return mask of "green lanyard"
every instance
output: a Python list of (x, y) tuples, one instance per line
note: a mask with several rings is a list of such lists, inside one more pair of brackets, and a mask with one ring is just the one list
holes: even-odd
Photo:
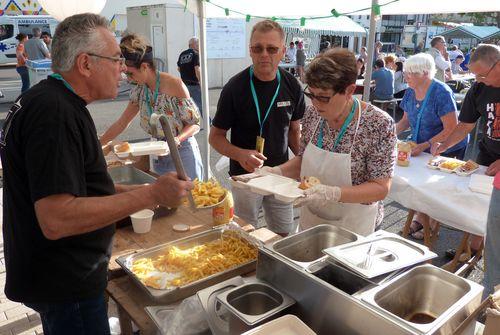
[[(358, 103), (357, 99), (354, 99), (354, 102), (351, 110), (348, 116), (344, 122), (333, 146), (332, 150), (333, 152), (345, 134), (346, 131), (348, 126), (352, 120), (354, 116), (356, 108)], [(320, 125), (320, 132), (318, 136), (317, 147), (318, 147), (322, 149), (323, 147), (323, 137), (324, 119), (322, 119)]]
[(49, 75), (51, 77), (62, 82), (66, 88), (67, 88), (72, 92), (76, 94), (76, 93), (69, 83), (58, 73), (54, 73)]
[(259, 136), (261, 136), (262, 138), (263, 126), (269, 115), (271, 109), (276, 99), (279, 92), (280, 86), (280, 82), (281, 78), (279, 69), (277, 72), (277, 75), (278, 85), (275, 92), (270, 104), (265, 115), (263, 120), (261, 122), (261, 117), (260, 108), (257, 96), (253, 82), (253, 67), (254, 66), (250, 67), (250, 85), (253, 98), (257, 113), (258, 120), (260, 128), (259, 132)]
[[(156, 105), (157, 98), (158, 98), (160, 82), (160, 75), (158, 70), (156, 73), (156, 82), (154, 96), (154, 102)], [(153, 110), (152, 110), (149, 98), (149, 90), (146, 84), (145, 94), (146, 98), (146, 103), (148, 110), (148, 114), (150, 117), (153, 113)]]

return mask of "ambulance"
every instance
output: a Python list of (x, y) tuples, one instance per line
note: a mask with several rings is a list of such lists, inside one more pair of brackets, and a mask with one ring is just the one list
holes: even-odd
[(15, 38), (20, 32), (28, 35), (30, 39), (32, 36), (32, 29), (36, 27), (40, 28), (42, 32), (49, 32), (52, 36), (58, 23), (59, 22), (50, 16), (44, 15), (28, 15), (12, 16), (4, 15), (0, 17), (0, 64), (16, 63), (16, 53), (15, 53), (18, 42)]

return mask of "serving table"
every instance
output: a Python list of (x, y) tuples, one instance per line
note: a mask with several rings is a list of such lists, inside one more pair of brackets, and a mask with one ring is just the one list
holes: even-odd
[[(467, 249), (467, 242), (471, 234), (485, 236), (486, 223), (490, 200), (490, 196), (472, 191), (468, 188), (470, 177), (464, 177), (428, 168), (426, 165), (432, 155), (423, 153), (418, 156), (411, 158), (409, 167), (396, 166), (389, 197), (409, 209), (409, 215), (403, 233), (404, 237), (408, 235), (408, 231), (415, 212), (423, 212), (440, 223), (464, 232), (464, 236), (458, 249), (454, 260), (445, 267), (453, 272), (461, 253)], [(428, 247), (432, 246), (436, 233), (431, 239), (429, 226), (424, 226), (424, 242)], [(482, 166), (475, 173), (484, 174), (486, 167)]]
[[(111, 260), (109, 266), (109, 280), (106, 292), (117, 304), (121, 329), (123, 335), (132, 334), (131, 320), (138, 326), (142, 334), (156, 334), (157, 328), (144, 310), (145, 306), (159, 305), (148, 297), (132, 280), (115, 261), (117, 257), (135, 252), (168, 242), (183, 238), (213, 228), (211, 210), (198, 210), (194, 212), (187, 207), (180, 207), (173, 214), (153, 220), (151, 231), (144, 234), (138, 234), (133, 232), (132, 226), (117, 229), (114, 239)], [(177, 232), (172, 229), (173, 225), (180, 223), (190, 225), (190, 230), (186, 232)], [(239, 218), (233, 219), (246, 231), (253, 230), (253, 226), (247, 224)]]

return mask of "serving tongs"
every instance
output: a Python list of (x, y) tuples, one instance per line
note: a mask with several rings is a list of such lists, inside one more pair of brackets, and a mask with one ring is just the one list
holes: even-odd
[[(189, 179), (186, 174), (173, 134), (169, 123), (167, 117), (163, 114), (159, 116), (155, 112), (151, 116), (149, 121), (151, 129), (156, 129), (151, 131), (156, 133), (157, 120), (159, 120), (163, 130), (165, 138), (169, 148), (172, 159), (176, 168), (177, 174), (179, 179), (187, 181)], [(192, 193), (188, 191), (188, 199), (190, 204), (190, 208), (194, 211), (197, 210)]]

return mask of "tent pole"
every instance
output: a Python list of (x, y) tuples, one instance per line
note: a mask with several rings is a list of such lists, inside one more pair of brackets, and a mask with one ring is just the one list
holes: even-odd
[(367, 45), (368, 59), (368, 64), (366, 65), (366, 69), (364, 82), (363, 101), (368, 102), (370, 94), (370, 83), (372, 74), (374, 57), (374, 48), (375, 42), (376, 26), (375, 13), (374, 11), (375, 5), (378, 5), (378, 0), (372, 0), (372, 3), (370, 19), (370, 25), (369, 36)]
[(206, 149), (201, 153), (205, 173), (204, 174), (205, 180), (208, 180), (212, 175), (210, 168), (210, 147), (208, 139), (210, 128), (210, 109), (208, 83), (207, 65), (206, 42), (206, 26), (205, 1), (197, 1), (198, 11), (199, 27), (200, 31), (199, 44), (200, 72), (201, 78), (200, 84), (202, 99), (202, 109), (204, 113), (204, 117), (202, 121), (202, 128), (204, 129), (205, 135), (204, 139), (206, 145), (202, 148)]

